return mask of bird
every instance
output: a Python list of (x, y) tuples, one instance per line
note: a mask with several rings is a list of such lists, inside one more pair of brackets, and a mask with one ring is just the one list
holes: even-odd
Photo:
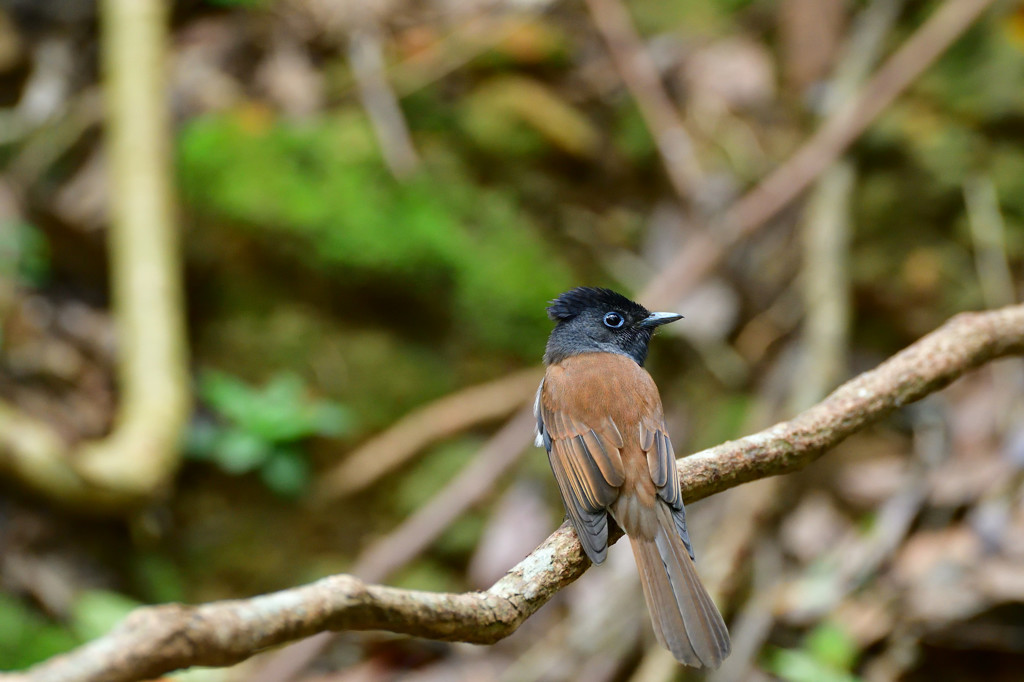
[(681, 314), (651, 311), (621, 294), (605, 288), (578, 287), (556, 297), (546, 310), (554, 325), (543, 354), (546, 370), (535, 398), (536, 444), (545, 448), (568, 517), (589, 560), (597, 566), (605, 560), (608, 549), (608, 514), (621, 527), (630, 541), (656, 638), (682, 665), (716, 669), (731, 651), (730, 636), (721, 614), (697, 575), (673, 448), (668, 435), (659, 390), (644, 365), (654, 330), (682, 318)]

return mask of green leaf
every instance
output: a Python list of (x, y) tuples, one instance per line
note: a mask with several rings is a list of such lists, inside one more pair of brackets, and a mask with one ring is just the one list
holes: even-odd
[(0, 593), (0, 670), (19, 670), (65, 652), (81, 643), (79, 639), (66, 629), (50, 622), (40, 614), (10, 595)]
[[(341, 267), (353, 281), (389, 279), (396, 286), (423, 287), (425, 283), (453, 292), (447, 308), (463, 321), (467, 334), (495, 347), (532, 355), (550, 331), (546, 319), (537, 313), (537, 300), (548, 300), (572, 283), (568, 268), (542, 236), (513, 192), (482, 185), (457, 156), (433, 145), (424, 155), (424, 171), (397, 183), (377, 154), (371, 128), (362, 113), (346, 110), (299, 124), (271, 117), (255, 126), (240, 109), (191, 120), (181, 131), (179, 146), (183, 190), (196, 209), (227, 220), (237, 229), (248, 230), (270, 246), (284, 239), (305, 267), (316, 267), (332, 277)], [(514, 129), (544, 140), (527, 126), (514, 122)], [(491, 137), (514, 143), (519, 135), (504, 139), (505, 131)], [(481, 125), (495, 124), (483, 115)]]
[[(245, 431), (268, 444), (289, 443), (315, 435), (339, 435), (351, 429), (351, 421), (348, 411), (342, 406), (334, 403), (313, 401), (308, 397), (303, 380), (295, 373), (283, 372), (276, 375), (262, 388), (254, 388), (234, 377), (218, 372), (205, 372), (201, 380), (200, 394), (211, 407), (228, 420), (239, 430)], [(193, 434), (199, 451), (210, 445), (202, 439), (208, 435), (200, 432)]]
[(151, 552), (147, 552), (134, 556), (132, 563), (132, 573), (138, 590), (150, 603), (179, 602), (185, 600), (185, 588), (183, 579), (178, 567), (169, 557)]
[(835, 669), (818, 660), (810, 653), (804, 650), (788, 649), (777, 649), (771, 655), (767, 666), (770, 672), (789, 682), (857, 682), (857, 678), (845, 671)]
[(246, 384), (237, 378), (219, 371), (204, 371), (200, 377), (199, 390), (200, 397), (214, 410), (235, 423), (244, 422), (247, 416), (253, 409), (253, 390)]
[(274, 452), (260, 471), (261, 478), (272, 491), (284, 497), (295, 498), (307, 490), (311, 477), (310, 465), (303, 453), (293, 449), (279, 449)]
[(71, 617), (71, 629), (81, 638), (88, 641), (104, 635), (133, 610), (142, 604), (119, 593), (102, 590), (89, 590), (82, 593), (72, 606)]
[(835, 624), (826, 622), (818, 626), (805, 637), (801, 649), (779, 649), (774, 651), (769, 660), (769, 669), (780, 677), (791, 682), (857, 682), (858, 678), (849, 672), (855, 663), (859, 653), (856, 643), (842, 628)]
[(26, 634), (39, 625), (37, 615), (30, 612), (26, 606), (10, 595), (0, 593), (0, 645), (20, 642)]
[(239, 425), (251, 430), (269, 443), (288, 443), (314, 434), (314, 429), (303, 382), (300, 377), (290, 372), (277, 374), (261, 391), (254, 392), (250, 401), (250, 409), (239, 421)]
[(354, 421), (350, 410), (339, 403), (325, 401), (319, 403), (313, 407), (312, 421), (317, 435), (332, 437), (340, 437), (351, 431)]
[(856, 642), (849, 636), (845, 630), (833, 623), (824, 622), (808, 634), (804, 642), (804, 648), (818, 660), (834, 669), (849, 670), (855, 662), (859, 652)]
[(225, 430), (218, 442), (216, 450), (213, 454), (213, 458), (224, 471), (234, 474), (240, 474), (255, 470), (265, 463), (271, 452), (272, 448), (268, 443), (252, 433), (235, 428), (230, 428)]
[(33, 633), (31, 637), (22, 643), (17, 652), (16, 662), (11, 667), (17, 669), (24, 668), (43, 661), (70, 650), (81, 644), (83, 641), (67, 630), (54, 625), (44, 627)]
[(212, 460), (222, 434), (222, 428), (207, 419), (193, 419), (189, 425), (185, 438), (184, 451), (189, 458), (199, 460)]
[(0, 276), (16, 279), (31, 286), (38, 286), (44, 283), (49, 275), (50, 261), (49, 244), (45, 236), (40, 230), (30, 223), (18, 220), (0, 220)]

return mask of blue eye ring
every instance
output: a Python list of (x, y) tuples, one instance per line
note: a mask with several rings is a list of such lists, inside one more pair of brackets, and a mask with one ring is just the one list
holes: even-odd
[(609, 312), (604, 315), (603, 321), (606, 326), (612, 329), (617, 329), (622, 327), (624, 323), (624, 317), (618, 313), (613, 311), (614, 312)]

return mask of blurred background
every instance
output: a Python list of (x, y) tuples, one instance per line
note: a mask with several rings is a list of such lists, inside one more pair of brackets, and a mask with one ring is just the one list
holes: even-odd
[[(117, 0), (1, 0), (0, 5), (0, 438), (0, 669), (20, 669), (98, 636), (137, 604), (245, 597), (341, 572), (409, 588), (461, 591), (488, 587), (560, 524), (563, 513), (544, 453), (528, 445), (529, 418), (515, 417), (536, 391), (552, 296), (579, 284), (609, 286), (687, 317), (656, 338), (648, 365), (661, 390), (677, 453), (687, 453), (756, 431), (811, 405), (844, 380), (875, 365), (959, 312), (1019, 302), (1024, 258), (1024, 11), (1018, 3), (971, 0), (372, 0), (180, 0), (132, 25)], [(731, 623), (735, 653), (712, 680), (1018, 680), (1024, 665), (1024, 367), (1011, 359), (984, 368), (848, 441), (800, 474), (749, 484), (691, 506), (698, 567)], [(678, 667), (654, 643), (629, 550), (620, 542), (605, 565), (563, 591), (512, 636), (492, 647), (428, 642), (378, 633), (347, 633), (224, 669), (186, 672), (189, 680), (704, 680)], [(170, 145), (106, 145), (122, 129), (151, 123)], [(150, 66), (117, 41), (141, 34), (167, 58)], [(811, 136), (824, 125), (854, 141), (847, 152)], [(131, 210), (127, 203), (170, 186), (173, 199)], [(153, 84), (154, 109), (137, 108), (132, 83)], [(103, 481), (102, 494), (77, 483), (77, 463)], [(134, 69), (126, 88), (103, 85)], [(873, 80), (890, 55), (907, 56)], [(147, 272), (169, 286), (147, 289)]]

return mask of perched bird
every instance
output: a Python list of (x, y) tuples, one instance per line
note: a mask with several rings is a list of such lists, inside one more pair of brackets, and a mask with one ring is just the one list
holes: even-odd
[(655, 328), (682, 318), (676, 313), (649, 312), (646, 308), (609, 289), (581, 287), (568, 291), (552, 301), (546, 312), (557, 323), (549, 338), (544, 358), (547, 368), (536, 397), (537, 445), (545, 447), (568, 517), (592, 563), (602, 564), (608, 551), (608, 513), (629, 536), (656, 637), (682, 664), (717, 668), (730, 651), (730, 637), (720, 613), (696, 574), (672, 445), (669, 440), (658, 388), (643, 367)]

